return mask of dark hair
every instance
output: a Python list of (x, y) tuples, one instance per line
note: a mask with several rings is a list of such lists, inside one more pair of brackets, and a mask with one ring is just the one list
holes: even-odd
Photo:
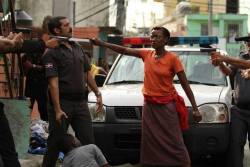
[(62, 23), (60, 22), (62, 19), (66, 19), (68, 17), (62, 16), (56, 16), (58, 17), (53, 17), (49, 20), (48, 25), (48, 29), (51, 34), (56, 35), (56, 34), (54, 30), (56, 28), (60, 28), (60, 27)]
[(154, 27), (153, 26), (152, 31), (154, 30), (158, 30), (162, 31), (162, 32), (164, 36), (165, 38), (166, 36), (167, 40), (170, 38), (170, 34), (169, 30), (164, 27)]
[(49, 33), (48, 24), (49, 22), (53, 17), (49, 15), (48, 15), (44, 17), (42, 25), (43, 33)]
[(67, 153), (76, 147), (75, 144), (75, 137), (73, 135), (69, 134), (64, 134), (58, 143), (58, 147), (60, 151), (61, 151), (65, 154)]

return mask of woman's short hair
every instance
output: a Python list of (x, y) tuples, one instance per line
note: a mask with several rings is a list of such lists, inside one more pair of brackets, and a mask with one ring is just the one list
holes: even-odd
[(165, 38), (166, 37), (168, 40), (170, 37), (170, 33), (168, 29), (164, 27), (154, 27), (153, 26), (152, 31), (154, 30), (158, 30), (162, 31), (162, 32)]
[(48, 23), (53, 17), (49, 15), (48, 15), (44, 17), (42, 25), (43, 33), (49, 33), (48, 27)]

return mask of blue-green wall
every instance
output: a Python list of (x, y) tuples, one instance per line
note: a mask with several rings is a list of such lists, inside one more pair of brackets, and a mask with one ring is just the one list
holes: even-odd
[[(244, 36), (248, 35), (248, 29), (247, 25), (248, 15), (242, 14), (216, 14), (212, 17), (213, 19), (212, 23), (214, 28), (218, 30), (212, 34), (215, 35), (219, 37), (220, 38), (227, 38), (228, 34), (228, 30), (227, 28), (228, 24), (235, 24), (239, 25), (239, 32), (238, 36)], [(204, 15), (199, 14), (196, 14), (192, 15), (188, 15), (187, 18), (187, 28), (188, 36), (200, 36), (201, 34), (201, 25), (204, 24), (208, 24), (208, 15), (202, 14)], [(236, 56), (240, 53), (240, 48), (242, 44), (234, 42), (228, 43), (227, 41), (226, 45), (227, 51), (230, 55)]]
[[(25, 158), (27, 155), (28, 148), (29, 144), (30, 130), (30, 110), (28, 100), (5, 99), (0, 99), (0, 101), (4, 103), (4, 110), (7, 118), (9, 122), (10, 126), (14, 139), (14, 140), (19, 157), (20, 158)], [(3, 144), (5, 143), (0, 143)]]

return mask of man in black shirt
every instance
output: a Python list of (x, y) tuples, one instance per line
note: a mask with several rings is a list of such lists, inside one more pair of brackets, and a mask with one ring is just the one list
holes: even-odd
[[(62, 41), (56, 49), (50, 49), (45, 53), (43, 61), (45, 68), (46, 77), (48, 78), (49, 88), (51, 96), (51, 100), (53, 105), (51, 110), (48, 111), (49, 119), (49, 127), (48, 148), (47, 153), (44, 157), (43, 162), (43, 167), (54, 167), (58, 156), (58, 142), (61, 136), (62, 135), (67, 132), (68, 126), (70, 124), (75, 132), (76, 136), (83, 145), (94, 143), (93, 131), (90, 114), (89, 112), (85, 95), (85, 84), (88, 83), (88, 85), (95, 94), (97, 98), (97, 112), (102, 111), (102, 101), (101, 94), (98, 89), (95, 82), (92, 77), (90, 71), (90, 64), (88, 59), (79, 45), (73, 42), (66, 41)], [(69, 23), (69, 20), (65, 17), (54, 17), (49, 21), (48, 26), (50, 33), (57, 36), (71, 37), (72, 30)]]
[[(243, 167), (244, 150), (244, 146), (246, 142), (247, 134), (250, 142), (250, 78), (249, 74), (250, 62), (250, 42), (248, 42), (248, 53), (240, 55), (240, 59), (233, 58), (214, 53), (212, 56), (212, 63), (217, 66), (218, 65), (220, 69), (225, 75), (229, 75), (233, 81), (234, 88), (234, 92), (233, 96), (235, 105), (231, 109), (231, 122), (230, 133), (231, 133), (230, 137), (229, 154), (230, 156), (228, 165), (231, 167)], [(223, 62), (231, 64), (230, 66), (226, 66)]]
[(25, 96), (30, 98), (31, 105), (30, 106), (30, 107), (32, 111), (35, 101), (37, 102), (38, 110), (40, 114), (40, 119), (44, 121), (48, 121), (47, 108), (47, 89), (48, 85), (47, 81), (45, 77), (44, 69), (41, 61), (42, 57), (42, 53), (35, 53), (31, 54), (26, 54), (22, 57), (24, 70), (26, 76), (25, 85)]
[[(45, 77), (45, 72), (44, 68), (42, 64), (42, 59), (43, 53), (27, 53), (22, 57), (24, 70), (26, 76), (25, 85), (25, 96), (30, 98), (31, 103), (30, 107), (32, 111), (35, 101), (37, 102), (38, 110), (40, 114), (40, 119), (44, 121), (48, 121), (47, 106), (47, 95), (48, 85), (47, 80)], [(38, 40), (37, 41), (45, 42), (50, 41), (49, 36), (47, 25), (49, 20), (53, 17), (51, 16), (46, 16), (43, 21), (43, 23), (42, 28), (37, 29)]]
[[(51, 39), (45, 42), (44, 41), (24, 40), (23, 39), (22, 33), (16, 34), (12, 33), (11, 32), (7, 38), (0, 38), (0, 53), (43, 53), (47, 46), (48, 47), (52, 47), (52, 48), (58, 45), (58, 40), (56, 39)], [(9, 125), (9, 123), (4, 113), (4, 105), (0, 100), (0, 157), (2, 160), (4, 167), (20, 167), (20, 164), (18, 160), (18, 155), (16, 151), (14, 141)], [(2, 165), (1, 162), (0, 165)]]
[[(4, 105), (1, 101), (0, 103), (0, 158), (2, 158), (2, 160), (4, 167), (20, 167), (20, 164), (18, 160), (18, 156), (16, 151), (14, 141), (9, 125), (8, 121), (4, 113)], [(23, 41), (21, 33), (19, 33), (21, 34), (13, 35), (13, 39), (11, 40), (4, 38), (0, 38), (0, 52), (3, 53), (12, 52), (10, 51), (16, 50), (22, 46)]]

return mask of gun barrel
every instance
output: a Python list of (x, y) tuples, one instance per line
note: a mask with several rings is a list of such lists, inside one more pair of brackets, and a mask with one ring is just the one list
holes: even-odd
[(249, 36), (245, 36), (243, 37), (239, 37), (235, 38), (235, 41), (241, 41), (250, 42), (250, 37)]
[(55, 36), (51, 35), (50, 38), (55, 38), (61, 40), (69, 40), (69, 38), (67, 37), (59, 36)]
[(65, 41), (72, 41), (80, 43), (90, 43), (90, 39), (85, 38), (81, 39), (83, 38), (77, 38), (71, 37), (71, 38), (60, 36), (50, 36), (50, 38), (54, 38)]
[(211, 52), (216, 51), (217, 48), (200, 48), (200, 51), (203, 52)]
[(72, 41), (82, 43), (90, 43), (90, 39), (86, 39), (76, 38), (69, 38), (69, 41)]

